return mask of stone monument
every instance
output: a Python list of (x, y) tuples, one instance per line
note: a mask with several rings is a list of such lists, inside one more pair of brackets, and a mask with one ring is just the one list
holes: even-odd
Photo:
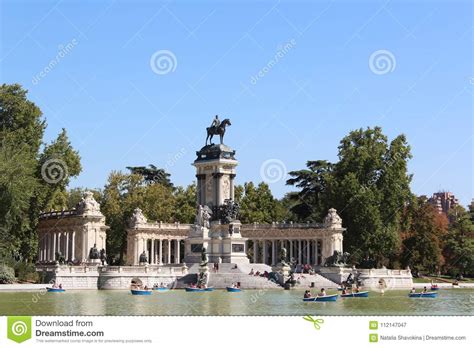
[[(198, 263), (203, 247), (207, 250), (210, 262), (237, 263), (249, 263), (246, 253), (246, 239), (240, 235), (241, 224), (238, 219), (239, 207), (234, 200), (234, 181), (238, 162), (235, 157), (235, 151), (223, 143), (226, 127), (231, 126), (230, 119), (225, 119), (221, 122), (217, 115), (207, 131), (206, 145), (196, 153), (197, 157), (193, 164), (196, 168), (197, 186), (197, 209), (195, 223), (186, 241), (186, 263)], [(213, 135), (220, 135), (220, 144), (212, 144)]]

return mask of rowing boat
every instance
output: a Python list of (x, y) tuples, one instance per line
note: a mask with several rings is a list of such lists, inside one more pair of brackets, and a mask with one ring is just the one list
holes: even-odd
[(47, 287), (46, 290), (47, 288), (47, 292), (62, 293), (66, 291), (65, 289), (59, 288), (55, 288)]
[(133, 295), (150, 295), (152, 294), (152, 290), (138, 289), (131, 289), (132, 296)]
[(427, 292), (425, 293), (410, 293), (409, 296), (411, 298), (436, 298), (438, 294), (435, 292)]
[(333, 302), (337, 300), (338, 295), (336, 294), (334, 295), (330, 295), (313, 297), (309, 298), (303, 298), (303, 301), (306, 302)]
[(225, 288), (227, 289), (227, 292), (241, 292), (242, 290), (240, 288), (230, 287)]
[(339, 295), (344, 298), (361, 297), (367, 298), (369, 296), (369, 292), (367, 291), (364, 291), (360, 292), (356, 292), (344, 294)]

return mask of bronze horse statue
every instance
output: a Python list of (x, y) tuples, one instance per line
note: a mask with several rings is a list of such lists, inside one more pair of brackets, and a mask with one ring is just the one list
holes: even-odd
[(223, 139), (226, 131), (226, 127), (231, 125), (231, 123), (229, 119), (224, 119), (220, 124), (218, 127), (213, 126), (211, 127), (207, 127), (207, 132), (206, 145), (208, 145), (208, 140), (210, 144), (212, 144), (212, 140), (214, 135), (219, 135), (220, 137), (220, 144), (223, 144)]

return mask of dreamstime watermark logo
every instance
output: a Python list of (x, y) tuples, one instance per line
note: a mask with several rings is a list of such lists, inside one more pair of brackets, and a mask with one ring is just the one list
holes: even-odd
[(183, 158), (183, 157), (187, 152), (185, 148), (183, 146), (178, 152), (173, 155), (169, 155), (165, 167), (165, 171), (167, 171), (171, 168), (175, 166), (178, 161)]
[(63, 58), (64, 58), (78, 45), (78, 41), (74, 38), (69, 42), (65, 45), (59, 45), (58, 49), (59, 49), (55, 57), (49, 61), (49, 63), (38, 73), (33, 77), (32, 82), (33, 85), (37, 85), (40, 81), (42, 79), (58, 65)]
[(150, 67), (154, 73), (160, 75), (164, 75), (175, 71), (177, 67), (177, 59), (174, 53), (168, 50), (159, 50), (152, 55), (150, 59)]
[(276, 183), (282, 180), (286, 179), (287, 174), (287, 170), (286, 166), (283, 161), (276, 159), (269, 159), (264, 162), (261, 166), (260, 171), (260, 175), (263, 181), (271, 184)]
[(369, 68), (373, 73), (378, 75), (382, 75), (390, 73), (394, 71), (396, 67), (396, 59), (392, 52), (385, 50), (378, 50), (373, 52), (369, 58)]
[(65, 179), (68, 174), (68, 170), (67, 165), (62, 159), (53, 158), (44, 162), (41, 168), (41, 176), (47, 183), (52, 184), (56, 184)]
[(296, 44), (296, 39), (292, 39), (287, 42), (278, 46), (277, 51), (273, 57), (273, 58), (268, 61), (266, 65), (259, 70), (258, 73), (251, 77), (250, 82), (252, 85), (256, 85), (258, 81), (271, 71), (274, 66), (291, 51)]
[(7, 336), (9, 339), (18, 343), (21, 343), (31, 338), (31, 317), (18, 317), (8, 317), (8, 329)]

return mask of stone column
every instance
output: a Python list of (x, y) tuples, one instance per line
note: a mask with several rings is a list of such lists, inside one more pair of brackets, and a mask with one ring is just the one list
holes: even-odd
[(180, 241), (178, 238), (176, 241), (176, 247), (175, 254), (176, 254), (175, 258), (175, 262), (176, 264), (180, 264)]
[(262, 252), (263, 264), (266, 264), (267, 260), (267, 245), (266, 240), (263, 240), (262, 243), (263, 247)]
[(160, 239), (159, 242), (159, 264), (162, 264), (163, 263), (162, 252), (162, 239)]
[(151, 241), (151, 255), (150, 264), (155, 264), (155, 249), (154, 245), (155, 243), (155, 239), (152, 238)]
[(69, 261), (69, 232), (66, 232), (65, 235), (65, 260), (68, 261)]
[(274, 265), (276, 264), (276, 241), (274, 240), (272, 240), (271, 248), (272, 252), (272, 260), (271, 264)]
[(231, 174), (229, 175), (230, 187), (230, 199), (233, 200), (235, 199), (234, 181), (236, 174)]
[(309, 266), (311, 263), (311, 241), (308, 239), (306, 242), (306, 262)]
[(258, 263), (258, 240), (254, 240), (253, 243), (253, 263)]
[(298, 240), (298, 264), (302, 264), (302, 245), (301, 240)]
[(133, 245), (134, 252), (133, 261), (133, 265), (137, 265), (138, 263), (139, 258), (138, 258), (139, 253), (138, 244), (138, 239), (136, 236), (134, 239), (134, 247)]
[(314, 249), (314, 265), (317, 266), (318, 264), (318, 242), (316, 238), (314, 241), (313, 239)]
[(167, 264), (171, 264), (171, 241), (169, 238), (167, 241), (168, 246), (167, 259)]
[(293, 258), (293, 242), (291, 239), (289, 242), (289, 247), (290, 245), (289, 249), (290, 249), (289, 251), (289, 256), (291, 261)]
[(55, 261), (56, 249), (56, 233), (53, 232), (52, 235), (52, 255), (51, 260), (54, 261)]
[(215, 205), (218, 206), (222, 205), (223, 203), (221, 186), (221, 179), (224, 174), (222, 173), (215, 173), (213, 174), (215, 182), (214, 184), (215, 190)]
[(71, 237), (71, 260), (74, 261), (75, 257), (75, 231), (73, 231)]

